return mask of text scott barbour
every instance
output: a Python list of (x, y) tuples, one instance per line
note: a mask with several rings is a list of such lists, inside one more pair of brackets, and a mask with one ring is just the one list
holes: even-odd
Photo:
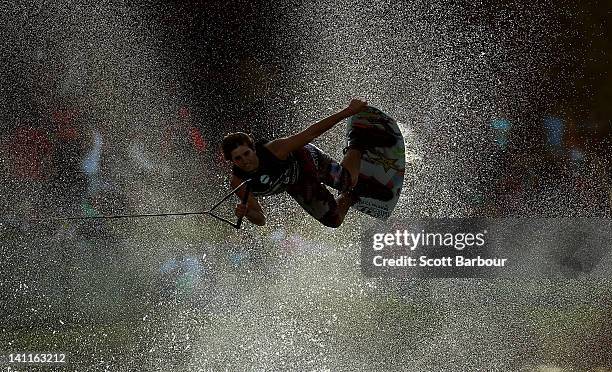
[[(395, 233), (375, 233), (372, 238), (372, 249), (380, 254), (373, 257), (372, 264), (377, 267), (502, 267), (506, 265), (507, 259), (494, 257), (466, 257), (457, 253), (467, 248), (474, 249), (482, 249), (486, 242), (487, 230), (477, 233), (451, 233), (429, 232), (409, 232), (405, 230), (396, 230)], [(410, 255), (420, 248), (454, 248), (454, 254), (441, 257), (438, 251), (435, 258), (431, 258), (426, 255), (420, 255), (416, 258)], [(387, 249), (386, 256), (382, 254), (383, 249)], [(396, 254), (389, 258), (390, 253)], [(405, 254), (396, 255), (401, 252)]]

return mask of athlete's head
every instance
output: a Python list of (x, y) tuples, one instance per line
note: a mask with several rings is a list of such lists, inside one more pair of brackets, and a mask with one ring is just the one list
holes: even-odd
[(229, 134), (223, 138), (222, 145), (222, 149), (225, 159), (231, 162), (239, 168), (247, 172), (249, 172), (257, 169), (259, 165), (259, 160), (255, 151), (254, 141), (248, 134), (241, 132)]

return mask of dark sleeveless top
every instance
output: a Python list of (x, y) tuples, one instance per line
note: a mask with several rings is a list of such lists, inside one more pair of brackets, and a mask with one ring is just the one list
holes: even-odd
[(246, 172), (234, 165), (232, 171), (235, 176), (243, 180), (251, 179), (250, 185), (250, 189), (254, 196), (268, 196), (284, 192), (287, 188), (287, 186), (296, 183), (299, 177), (299, 165), (294, 155), (290, 153), (286, 160), (279, 159), (264, 146), (269, 141), (258, 141), (255, 145), (256, 154), (259, 160), (259, 165), (258, 169), (252, 172)]

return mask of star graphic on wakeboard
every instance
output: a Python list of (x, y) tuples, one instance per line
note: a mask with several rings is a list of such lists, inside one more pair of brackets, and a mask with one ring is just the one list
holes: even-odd
[[(396, 163), (398, 159), (391, 159), (384, 157), (384, 155), (378, 152), (371, 151), (371, 152), (367, 157), (370, 162), (381, 165), (387, 173), (390, 170), (388, 169), (392, 169), (396, 171), (402, 171), (397, 167)], [(371, 155), (376, 155), (374, 156)]]

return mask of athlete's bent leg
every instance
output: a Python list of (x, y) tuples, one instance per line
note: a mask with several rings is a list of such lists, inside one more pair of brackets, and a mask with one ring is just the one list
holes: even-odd
[[(306, 145), (303, 151), (295, 153), (297, 157), (302, 160), (303, 166), (302, 173), (299, 180), (287, 189), (288, 194), (294, 198), (302, 207), (307, 212), (325, 226), (332, 227), (339, 227), (343, 222), (348, 210), (358, 199), (352, 189), (359, 178), (359, 174), (361, 159), (361, 152), (356, 149), (348, 149), (341, 165), (319, 149), (312, 145)], [(335, 198), (324, 185), (339, 191), (341, 195)]]
[[(334, 228), (339, 227), (343, 222), (349, 208), (354, 202), (348, 192), (342, 192), (338, 198), (335, 198), (320, 181), (318, 178), (307, 177), (306, 179), (301, 179), (299, 183), (292, 185), (287, 190), (288, 194), (297, 201), (304, 210), (321, 223), (326, 226)], [(348, 174), (345, 181), (348, 183)]]
[(336, 205), (337, 205), (334, 216), (334, 218), (331, 222), (333, 222), (327, 226), (336, 228), (340, 226), (343, 222), (350, 207), (354, 204), (355, 200), (351, 194), (346, 192), (339, 195), (336, 199)]
[(342, 167), (343, 167), (350, 173), (351, 177), (351, 187), (354, 187), (357, 183), (360, 171), (361, 160), (362, 152), (354, 148), (349, 148), (346, 153), (341, 163)]

